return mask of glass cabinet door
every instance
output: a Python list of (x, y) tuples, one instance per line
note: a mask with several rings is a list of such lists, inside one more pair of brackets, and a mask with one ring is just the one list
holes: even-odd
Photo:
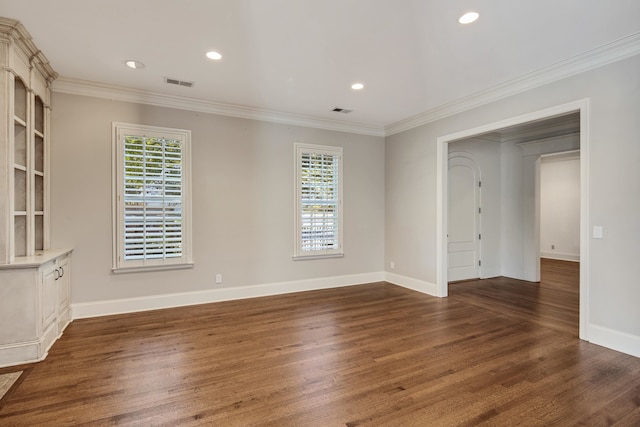
[(42, 98), (26, 87), (24, 83), (19, 77), (14, 77), (13, 124), (13, 205), (12, 209), (13, 235), (13, 257), (32, 255), (37, 251), (46, 249), (46, 190), (46, 132), (47, 128), (46, 117), (47, 110)]

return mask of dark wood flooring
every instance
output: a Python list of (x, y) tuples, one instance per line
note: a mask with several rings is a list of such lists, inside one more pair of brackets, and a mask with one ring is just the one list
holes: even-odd
[(503, 278), (450, 285), (450, 296), (442, 300), (384, 283), (73, 321), (44, 362), (16, 368), (28, 371), (0, 407), (0, 426), (106, 426), (110, 425), (155, 426), (209, 425), (214, 426), (499, 426), (640, 425), (640, 359), (580, 341), (577, 337), (578, 307), (575, 272), (564, 275), (559, 271), (577, 267), (560, 264), (538, 285)]

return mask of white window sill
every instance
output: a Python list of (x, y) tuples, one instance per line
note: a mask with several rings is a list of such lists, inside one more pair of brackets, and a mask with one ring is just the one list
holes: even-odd
[(321, 259), (336, 258), (340, 258), (344, 257), (344, 253), (336, 253), (334, 254), (325, 254), (321, 255), (317, 254), (305, 255), (300, 255), (294, 256), (291, 258), (295, 261), (308, 260)]
[(133, 273), (142, 272), (161, 271), (170, 270), (185, 269), (189, 269), (194, 267), (193, 261), (188, 263), (171, 264), (159, 265), (139, 266), (131, 267), (115, 267), (111, 269), (114, 274)]

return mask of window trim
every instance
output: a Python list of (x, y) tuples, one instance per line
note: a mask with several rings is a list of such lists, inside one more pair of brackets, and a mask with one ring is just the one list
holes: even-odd
[[(191, 181), (191, 131), (187, 130), (117, 122), (112, 122), (112, 272), (121, 273), (193, 268), (192, 251), (193, 240), (192, 236)], [(124, 161), (122, 161), (124, 135), (136, 135), (144, 137), (155, 137), (171, 139), (181, 139), (182, 145), (182, 256), (171, 259), (150, 259), (131, 261), (125, 261), (122, 256), (124, 252), (124, 208), (122, 202), (124, 191)]]
[[(343, 148), (341, 147), (301, 143), (295, 142), (294, 147), (294, 233), (293, 239), (294, 243), (294, 253), (292, 257), (293, 260), (306, 260), (344, 257), (343, 237), (344, 233), (343, 228), (344, 219), (343, 210), (343, 171), (344, 165)], [(302, 155), (310, 153), (336, 155), (338, 156), (338, 183), (337, 187), (338, 195), (338, 248), (329, 250), (307, 251), (302, 251), (302, 224), (301, 211), (302, 207), (301, 190)]]

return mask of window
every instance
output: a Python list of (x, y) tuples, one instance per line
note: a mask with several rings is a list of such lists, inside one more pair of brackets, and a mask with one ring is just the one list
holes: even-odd
[(113, 271), (129, 271), (186, 267), (191, 266), (190, 194), (190, 131), (117, 123), (113, 123), (114, 148), (113, 152), (114, 214), (114, 252)]
[(295, 150), (296, 191), (295, 200), (296, 218), (294, 259), (343, 256), (342, 237), (342, 148), (295, 143)]

